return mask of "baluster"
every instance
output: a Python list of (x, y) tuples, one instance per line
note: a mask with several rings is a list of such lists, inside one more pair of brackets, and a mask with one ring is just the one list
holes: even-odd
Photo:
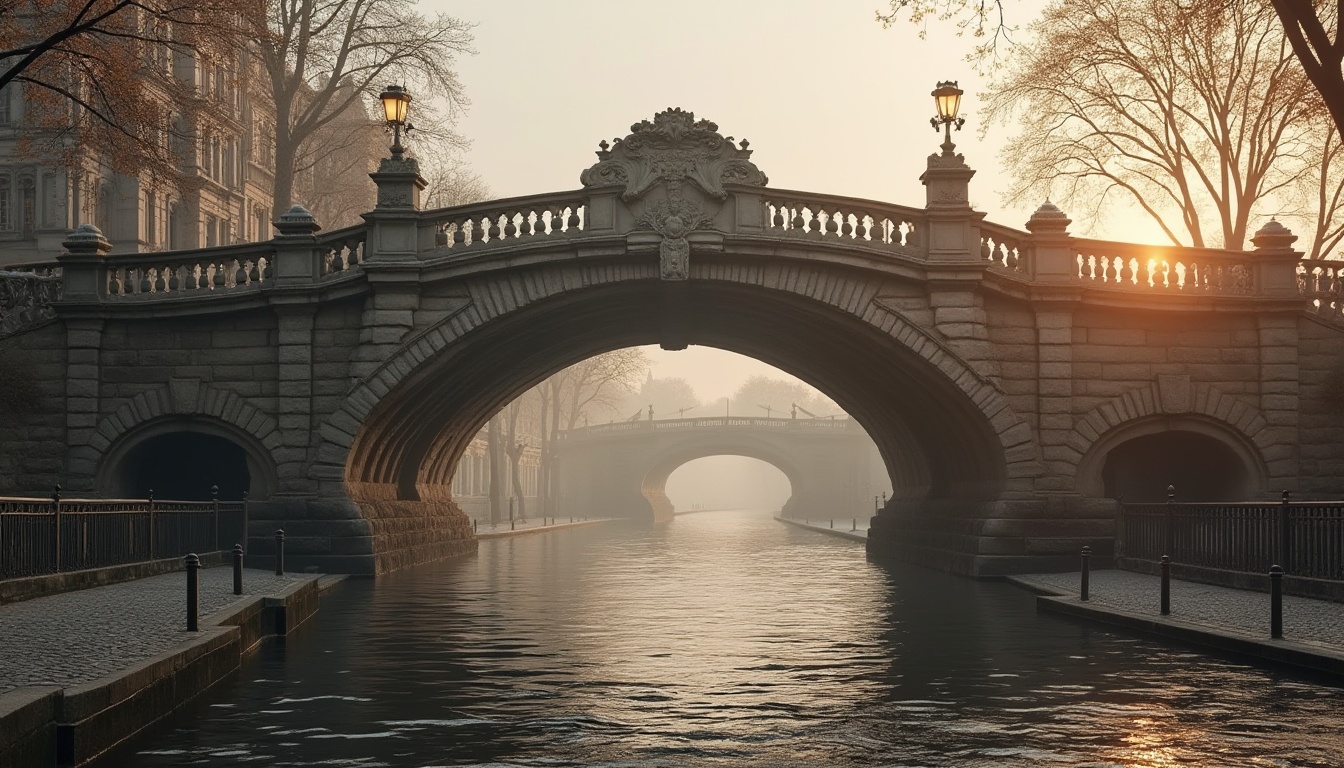
[(1135, 284), (1138, 259), (1132, 258), (1126, 259), (1122, 258), (1120, 276), (1121, 284), (1125, 286), (1130, 286)]
[(1007, 255), (1007, 262), (1006, 266), (1013, 271), (1019, 271), (1020, 267), (1020, 257), (1018, 245), (1014, 243), (1009, 245)]
[(845, 214), (842, 218), (842, 234), (847, 239), (854, 239), (856, 228), (851, 220), (851, 214)]
[(1076, 277), (1080, 279), (1086, 279), (1084, 274), (1085, 258), (1083, 254), (1079, 253), (1075, 255), (1076, 269)]
[(806, 222), (803, 216), (803, 208), (801, 204), (795, 204), (792, 208), (793, 215), (791, 221), (791, 228), (801, 234), (806, 230)]
[(885, 233), (885, 220), (881, 220), (876, 215), (870, 214), (865, 217), (867, 221), (867, 236), (870, 242), (874, 244), (885, 244), (886, 240)]
[(451, 239), (453, 249), (463, 246), (466, 240), (465, 229), (465, 222), (458, 221), (451, 224), (453, 231)]
[[(228, 274), (231, 281), (229, 288), (235, 288), (240, 285), (245, 284), (245, 276), (242, 271), (241, 265), (237, 259), (229, 261), (229, 270)], [(238, 281), (240, 277), (243, 278), (243, 282)]]
[(534, 224), (532, 220), (533, 212), (525, 209), (522, 214), (519, 231), (519, 235), (522, 239), (534, 235)]
[(1118, 281), (1118, 271), (1116, 263), (1119, 257), (1109, 257), (1104, 257), (1103, 274), (1104, 281), (1112, 285)]
[(223, 287), (224, 282), (224, 278), (222, 266), (215, 264), (213, 261), (208, 264), (208, 280), (209, 288), (213, 291)]
[(776, 203), (771, 205), (773, 206), (773, 215), (771, 219), (772, 227), (776, 229), (783, 229), (785, 225), (785, 218), (783, 213), (784, 209), (781, 204)]
[(515, 223), (515, 213), (509, 212), (504, 215), (505, 223), (503, 234), (504, 238), (515, 239), (519, 234), (519, 229)]
[(489, 227), (486, 234), (490, 242), (493, 242), (499, 240), (501, 236), (501, 229), (499, 225), (500, 217), (497, 213), (489, 218)]
[(834, 210), (827, 214), (823, 232), (830, 235), (838, 237), (840, 229), (839, 219), (841, 215), (838, 210)]
[(993, 261), (993, 256), (990, 244), (990, 239), (982, 237), (981, 244), (980, 253), (982, 260)]
[(571, 233), (576, 233), (580, 230), (581, 224), (581, 218), (579, 214), (579, 206), (576, 204), (569, 207), (569, 214), (566, 222), (567, 226), (567, 230)]

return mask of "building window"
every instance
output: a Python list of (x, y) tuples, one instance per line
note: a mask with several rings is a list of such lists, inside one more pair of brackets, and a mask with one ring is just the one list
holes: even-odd
[(13, 120), (13, 112), (11, 104), (11, 94), (14, 92), (10, 84), (0, 88), (0, 125), (9, 125)]
[(156, 207), (157, 203), (156, 196), (153, 192), (146, 192), (145, 217), (145, 241), (150, 244), (157, 243), (157, 212)]
[(36, 227), (36, 195), (34, 178), (26, 177), (19, 181), (20, 199), (20, 223), (24, 238), (32, 237), (35, 233)]
[(0, 176), (0, 232), (9, 232), (14, 230), (12, 178), (5, 176)]
[(219, 244), (217, 227), (218, 221), (214, 215), (206, 215), (205, 238), (206, 240), (205, 247), (212, 247)]

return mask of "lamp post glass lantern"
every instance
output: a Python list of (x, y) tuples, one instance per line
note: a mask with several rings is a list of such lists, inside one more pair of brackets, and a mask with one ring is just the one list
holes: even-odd
[(932, 126), (936, 131), (941, 126), (945, 133), (945, 140), (942, 148), (945, 154), (950, 154), (955, 145), (951, 142), (951, 131), (954, 127), (959, 131), (965, 123), (965, 119), (958, 116), (961, 98), (964, 92), (958, 86), (956, 81), (943, 81), (938, 83), (936, 88), (931, 92), (936, 104), (937, 116), (929, 120)]
[(411, 95), (404, 87), (397, 85), (389, 85), (380, 95), (386, 123), (394, 131), (394, 140), (391, 150), (393, 157), (400, 158), (404, 150), (400, 141), (401, 130), (404, 125), (409, 133), (410, 127), (407, 120)]

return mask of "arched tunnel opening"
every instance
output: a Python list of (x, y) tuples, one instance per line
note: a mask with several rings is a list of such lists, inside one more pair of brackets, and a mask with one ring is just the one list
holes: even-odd
[(1169, 430), (1132, 438), (1111, 449), (1106, 456), (1102, 471), (1105, 496), (1125, 502), (1144, 503), (1166, 501), (1169, 485), (1179, 501), (1200, 502), (1235, 501), (1245, 499), (1251, 491), (1251, 473), (1241, 458), (1223, 442), (1211, 436), (1191, 431)]
[(146, 498), (152, 490), (155, 499), (174, 500), (209, 500), (212, 496), (212, 486), (218, 486), (219, 499), (238, 500), (251, 489), (252, 479), (247, 453), (243, 447), (224, 437), (196, 432), (169, 432), (147, 438), (131, 448), (118, 463), (111, 482), (113, 494), (127, 498)]

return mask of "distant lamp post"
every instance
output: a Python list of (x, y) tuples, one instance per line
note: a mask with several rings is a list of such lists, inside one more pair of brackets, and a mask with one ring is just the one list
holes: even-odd
[(954, 126), (959, 131), (965, 123), (965, 119), (958, 116), (961, 98), (964, 92), (958, 88), (956, 81), (943, 81), (938, 83), (936, 88), (931, 93), (935, 100), (938, 115), (930, 120), (932, 127), (936, 130), (941, 126), (945, 133), (945, 140), (942, 146), (944, 155), (950, 155), (955, 147), (951, 139), (951, 132)]
[(412, 127), (407, 120), (411, 94), (401, 86), (395, 85), (390, 85), (379, 95), (383, 106), (386, 123), (394, 132), (394, 141), (391, 147), (393, 158), (401, 160), (404, 150), (400, 141), (401, 131), (404, 126), (408, 134)]

